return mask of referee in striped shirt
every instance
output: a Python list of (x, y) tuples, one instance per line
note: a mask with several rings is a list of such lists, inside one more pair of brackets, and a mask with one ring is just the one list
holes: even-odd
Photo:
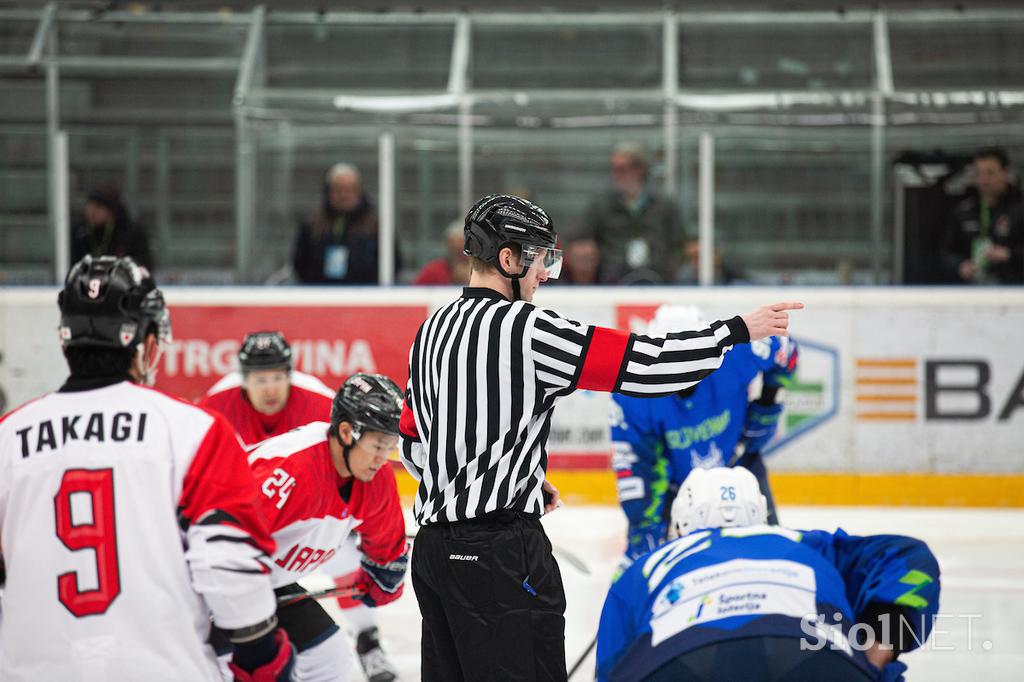
[(548, 432), (555, 402), (579, 388), (652, 397), (687, 389), (719, 366), (731, 345), (787, 332), (789, 310), (803, 307), (792, 302), (766, 306), (697, 331), (680, 330), (661, 339), (579, 324), (530, 303), (539, 284), (557, 276), (562, 262), (551, 221), (542, 209), (514, 195), (491, 195), (474, 204), (465, 220), (465, 250), (472, 263), (471, 280), (460, 298), (431, 315), (419, 329), (410, 352), (409, 382), (400, 425), (403, 463), (419, 483), (413, 511), (420, 528), (412, 558), (412, 581), (423, 619), (421, 672), (423, 681), (565, 680), (564, 623), (565, 598), (560, 573), (539, 518), (558, 504), (558, 491), (546, 480)]

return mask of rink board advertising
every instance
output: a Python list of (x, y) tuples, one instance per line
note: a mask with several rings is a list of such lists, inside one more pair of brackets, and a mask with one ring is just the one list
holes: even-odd
[[(552, 287), (539, 293), (536, 302), (582, 322), (640, 331), (663, 301), (700, 305), (706, 319), (720, 319), (774, 300), (802, 300), (808, 308), (793, 314), (791, 333), (800, 345), (800, 362), (779, 433), (770, 447), (769, 463), (783, 491), (790, 484), (798, 497), (823, 481), (853, 494), (852, 485), (881, 494), (897, 479), (895, 493), (914, 500), (928, 496), (914, 488), (948, 484), (951, 492), (975, 475), (981, 487), (995, 474), (994, 503), (1024, 503), (1024, 353), (1024, 292), (1010, 289), (843, 289), (825, 290), (738, 288), (704, 290), (652, 288), (569, 289)], [(336, 387), (353, 371), (384, 372), (404, 386), (409, 346), (423, 318), (458, 294), (451, 288), (338, 289), (262, 288), (167, 289), (175, 340), (162, 357), (157, 387), (190, 400), (198, 399), (221, 375), (235, 368), (235, 355), (245, 333), (268, 328), (283, 331), (293, 346), (295, 367)], [(55, 289), (0, 288), (0, 397), (4, 411), (60, 385), (66, 374), (57, 339)], [(551, 467), (554, 472), (603, 475), (609, 462), (608, 419), (610, 397), (583, 390), (564, 400), (555, 411), (550, 437)], [(614, 488), (593, 477), (593, 486)]]

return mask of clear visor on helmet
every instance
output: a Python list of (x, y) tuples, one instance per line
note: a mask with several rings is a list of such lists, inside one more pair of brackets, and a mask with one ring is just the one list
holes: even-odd
[(522, 247), (522, 267), (524, 273), (532, 267), (544, 270), (548, 279), (557, 279), (560, 273), (562, 265), (562, 250), (530, 245)]
[(159, 343), (164, 346), (168, 345), (173, 341), (173, 337), (170, 316), (160, 289), (154, 289), (147, 294), (144, 299), (141, 307), (156, 324), (156, 331)]

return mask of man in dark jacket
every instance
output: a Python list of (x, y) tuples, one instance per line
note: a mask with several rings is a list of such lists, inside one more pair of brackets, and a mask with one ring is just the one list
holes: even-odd
[(655, 192), (649, 183), (647, 158), (637, 145), (623, 144), (617, 147), (611, 157), (612, 189), (592, 201), (585, 214), (580, 236), (591, 236), (598, 245), (602, 261), (603, 275), (613, 282), (626, 283), (645, 283), (674, 282), (679, 265), (684, 233), (678, 206), (671, 200)]
[[(350, 164), (340, 163), (331, 167), (324, 176), (322, 207), (312, 219), (300, 225), (294, 245), (293, 266), (296, 278), (304, 284), (374, 284), (378, 282), (378, 212), (363, 189), (358, 169)], [(397, 252), (395, 262), (398, 268)]]
[(75, 224), (70, 240), (71, 262), (79, 262), (86, 254), (95, 257), (110, 255), (118, 257), (130, 257), (138, 264), (152, 271), (154, 265), (146, 233), (143, 228), (131, 220), (116, 188), (109, 185), (99, 185), (88, 194), (81, 221)]
[(976, 189), (970, 193), (953, 208), (946, 227), (946, 237), (944, 245), (944, 264), (956, 282), (991, 284), (1024, 284), (1024, 210), (1020, 189), (1009, 183), (1008, 160), (1005, 152), (998, 148), (988, 148), (976, 152), (973, 162)]

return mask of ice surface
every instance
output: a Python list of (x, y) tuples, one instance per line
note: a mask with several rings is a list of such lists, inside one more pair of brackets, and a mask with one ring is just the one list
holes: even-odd
[[(784, 524), (793, 528), (834, 530), (839, 525), (852, 534), (886, 533), (912, 535), (927, 541), (937, 556), (942, 570), (941, 616), (929, 642), (921, 649), (905, 656), (908, 681), (963, 681), (965, 672), (978, 681), (997, 682), (1024, 679), (1020, 671), (1024, 669), (1024, 520), (1024, 510), (899, 508), (787, 507), (779, 510)], [(594, 636), (603, 599), (616, 562), (624, 546), (625, 519), (617, 507), (563, 507), (543, 520), (559, 559), (567, 592), (566, 657), (571, 667)], [(385, 648), (406, 682), (419, 680), (420, 617), (410, 583), (402, 599), (378, 611)], [(593, 680), (594, 667), (592, 653), (572, 680)], [(584, 574), (563, 557), (569, 551), (587, 565), (591, 574)], [(336, 618), (339, 612), (332, 599), (322, 602)], [(361, 673), (354, 670), (352, 680), (362, 680)]]

